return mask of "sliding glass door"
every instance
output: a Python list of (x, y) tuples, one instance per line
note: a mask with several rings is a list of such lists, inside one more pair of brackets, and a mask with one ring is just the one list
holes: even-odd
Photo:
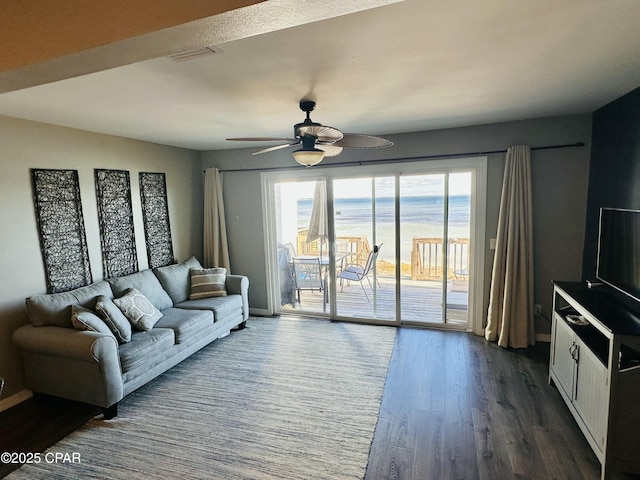
[(396, 199), (395, 176), (371, 177), (361, 177), (334, 179), (332, 183), (333, 189), (333, 221), (335, 228), (335, 246), (336, 268), (335, 273), (336, 295), (336, 315), (340, 317), (392, 321), (396, 320), (395, 228), (396, 222)]
[(365, 176), (358, 168), (324, 169), (319, 176), (298, 170), (292, 178), (281, 174), (264, 174), (268, 265), (273, 313), (292, 313), (374, 323), (428, 325), (457, 329), (473, 329), (470, 313), (474, 307), (479, 311), (481, 259), (474, 257), (474, 252), (482, 248), (484, 235), (483, 184), (486, 166), (484, 159), (405, 165), (400, 172), (390, 167), (369, 169)]
[(470, 268), (469, 264), (471, 184), (472, 172), (448, 173), (400, 176), (400, 229), (402, 241), (401, 263), (406, 269), (401, 278), (402, 318), (406, 323), (448, 324), (467, 327), (468, 321), (468, 287)]
[(273, 213), (270, 227), (274, 238), (270, 243), (275, 245), (274, 275), (276, 279), (277, 312), (290, 312), (325, 315), (331, 312), (330, 279), (330, 259), (327, 214), (326, 181), (321, 178), (302, 181), (290, 181), (274, 182), (271, 187)]

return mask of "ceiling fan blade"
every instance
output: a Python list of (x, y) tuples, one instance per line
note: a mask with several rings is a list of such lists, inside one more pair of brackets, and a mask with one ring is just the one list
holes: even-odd
[(325, 156), (327, 157), (331, 157), (339, 155), (343, 150), (343, 148), (342, 147), (338, 147), (333, 144), (324, 144), (318, 143), (317, 145), (316, 143), (316, 148), (325, 151)]
[(336, 146), (348, 148), (375, 148), (388, 147), (394, 144), (390, 141), (383, 138), (361, 134), (345, 133), (342, 139), (332, 144)]
[(285, 148), (293, 146), (298, 145), (300, 142), (296, 140), (293, 140), (293, 142), (288, 143), (274, 146), (263, 149), (252, 153), (252, 155), (256, 155), (265, 153)]
[(228, 138), (225, 140), (230, 141), (279, 141), (290, 142), (297, 141), (296, 139), (288, 138), (263, 137), (247, 137), (243, 138)]
[(337, 128), (321, 125), (296, 125), (296, 135), (303, 136), (308, 135), (316, 137), (318, 141), (327, 142), (334, 142), (343, 138), (343, 134)]

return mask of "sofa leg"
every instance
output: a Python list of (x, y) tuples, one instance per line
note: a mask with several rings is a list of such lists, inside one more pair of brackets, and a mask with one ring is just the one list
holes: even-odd
[(244, 329), (246, 326), (246, 321), (244, 321), (239, 324), (238, 323), (237, 329), (240, 330)]
[(106, 407), (102, 409), (103, 411), (103, 415), (105, 420), (110, 420), (117, 416), (117, 402), (109, 407)]

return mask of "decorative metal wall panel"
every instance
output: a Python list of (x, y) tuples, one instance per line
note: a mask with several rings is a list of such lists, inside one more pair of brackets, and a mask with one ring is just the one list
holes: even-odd
[(138, 271), (138, 265), (134, 229), (129, 171), (96, 169), (95, 172), (96, 192), (103, 261), (104, 278), (110, 278), (124, 276)]
[(150, 268), (155, 268), (175, 263), (173, 252), (170, 226), (165, 175), (164, 173), (154, 173), (140, 172), (139, 177), (143, 218), (148, 259)]
[(48, 292), (53, 293), (68, 291), (92, 283), (92, 279), (81, 202), (78, 174), (77, 170), (65, 170), (31, 169), (36, 217), (39, 232)]

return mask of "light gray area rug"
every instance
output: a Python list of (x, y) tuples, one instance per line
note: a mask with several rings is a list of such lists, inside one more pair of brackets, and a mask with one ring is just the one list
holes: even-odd
[(292, 318), (270, 319), (251, 318), (246, 329), (215, 342), (124, 399), (119, 405), (118, 416), (109, 422), (97, 417), (50, 449), (49, 453), (69, 454), (68, 461), (80, 456), (80, 463), (45, 463), (23, 466), (8, 478), (49, 479), (267, 479), (355, 479), (364, 477), (395, 337), (395, 328)]

